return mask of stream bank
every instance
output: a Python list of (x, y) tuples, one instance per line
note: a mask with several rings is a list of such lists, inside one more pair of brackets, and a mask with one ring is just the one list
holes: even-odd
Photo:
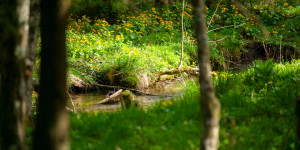
[[(96, 92), (74, 93), (72, 93), (70, 97), (71, 97), (75, 105), (76, 110), (79, 111), (84, 112), (88, 111), (103, 112), (112, 112), (121, 111), (121, 104), (118, 100), (118, 98), (114, 99), (114, 103), (102, 104), (95, 104), (98, 102), (104, 99), (108, 96), (108, 94), (116, 92), (119, 89), (111, 89), (106, 93), (102, 91)], [(155, 96), (147, 95), (135, 95), (135, 99), (139, 102), (142, 109), (146, 109), (150, 106), (157, 102), (164, 100), (168, 100), (172, 98), (178, 97), (182, 92), (184, 89), (184, 84), (182, 81), (181, 83), (179, 79), (173, 79), (175, 80), (164, 81), (164, 86), (162, 83), (158, 83), (148, 88), (143, 90), (146, 94), (147, 93), (155, 94)], [(69, 108), (73, 108), (72, 107), (71, 101), (68, 101), (67, 105)], [(169, 96), (164, 96), (167, 95)]]

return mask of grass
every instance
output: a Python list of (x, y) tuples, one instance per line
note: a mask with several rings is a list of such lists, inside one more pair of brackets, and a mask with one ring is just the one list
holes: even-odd
[[(220, 149), (296, 149), (295, 109), (294, 107), (295, 99), (300, 90), (300, 61), (294, 61), (293, 63), (279, 64), (273, 64), (272, 68), (274, 71), (269, 77), (263, 76), (257, 79), (254, 68), (247, 69), (248, 71), (235, 74), (227, 73), (220, 73), (213, 77), (217, 96), (221, 102), (222, 108), (220, 126)], [(199, 123), (201, 119), (199, 105), (199, 87), (197, 83), (192, 82), (188, 84), (187, 89), (182, 97), (153, 104), (151, 108), (146, 111), (138, 109), (131, 109), (126, 111), (114, 113), (85, 113), (73, 114), (71, 117), (71, 149), (114, 149), (117, 147), (124, 149), (197, 149), (199, 145), (200, 133), (203, 129), (199, 128)], [(257, 82), (263, 82), (263, 87), (257, 84)]]
[[(259, 16), (269, 32), (269, 38), (262, 37), (259, 25), (254, 20), (243, 15), (235, 6), (221, 3), (208, 30), (213, 68), (227, 67), (229, 61), (240, 61), (247, 52), (255, 48), (259, 44), (265, 44), (269, 54), (276, 60), (282, 59), (283, 64), (275, 64), (271, 61), (264, 63), (256, 60), (252, 67), (241, 73), (221, 72), (213, 76), (216, 94), (221, 103), (222, 107), (220, 126), (220, 149), (297, 149), (296, 138), (294, 101), (300, 90), (300, 60), (296, 61), (299, 41), (299, 2), (272, 1), (272, 3), (264, 4), (254, 4), (251, 10)], [(160, 8), (148, 7), (137, 13), (128, 11), (120, 13), (114, 18), (100, 19), (83, 16), (74, 16), (70, 18), (66, 33), (67, 37), (67, 57), (69, 64), (69, 72), (88, 82), (110, 84), (110, 74), (116, 75), (116, 79), (113, 84), (125, 86), (135, 87), (139, 75), (145, 74), (149, 76), (158, 71), (165, 70), (177, 67), (180, 59), (181, 26), (179, 21), (181, 12), (181, 3), (174, 3), (174, 5)], [(119, 113), (86, 113), (72, 114), (70, 118), (71, 122), (71, 149), (78, 149), (148, 149), (197, 149), (200, 143), (200, 134), (203, 129), (199, 127), (201, 120), (199, 104), (199, 84), (191, 82), (186, 88), (186, 92), (179, 98), (156, 103), (146, 111), (138, 109), (132, 109)], [(185, 19), (184, 60), (183, 65), (197, 67), (197, 52), (193, 29), (192, 10), (186, 6)], [(212, 5), (206, 12), (207, 23), (211, 20), (216, 6)], [(96, 9), (105, 7), (97, 7), (97, 2), (89, 1), (73, 0), (79, 3), (95, 5)], [(77, 5), (76, 11), (81, 12), (81, 7), (86, 7), (85, 11), (89, 10), (88, 6)], [(283, 58), (278, 58), (280, 44), (282, 48)], [(27, 139), (27, 143), (31, 142), (30, 135)], [(225, 29), (221, 27), (234, 25)], [(28, 128), (30, 134), (32, 129)]]
[[(75, 0), (73, 14), (69, 20), (69, 24), (67, 28), (67, 39), (68, 59), (70, 68), (70, 72), (88, 82), (109, 83), (108, 78), (108, 74), (113, 68), (114, 74), (120, 75), (116, 77), (115, 85), (119, 85), (135, 87), (139, 74), (148, 74), (149, 76), (158, 71), (174, 68), (179, 64), (181, 45), (181, 23), (177, 20), (181, 20), (181, 3), (174, 3), (174, 5), (162, 7), (163, 8), (147, 7), (143, 8), (136, 12), (128, 10), (121, 13), (115, 17), (113, 23), (109, 23), (104, 19), (91, 18), (87, 16), (76, 16), (76, 12), (81, 12), (80, 7), (75, 5), (83, 2), (81, 0)], [(249, 50), (256, 49), (259, 44), (265, 47), (261, 51), (267, 50), (270, 58), (273, 57), (278, 61), (280, 45), (282, 46), (282, 55), (284, 60), (291, 60), (298, 57), (297, 49), (299, 18), (299, 7), (298, 2), (290, 2), (276, 1), (266, 5), (254, 3), (253, 7), (248, 9), (257, 13), (268, 30), (269, 34), (268, 39), (261, 34), (260, 26), (253, 18), (244, 16), (236, 6), (222, 3), (217, 10), (215, 16), (213, 15), (216, 9), (215, 4), (206, 10), (206, 16), (207, 24), (213, 18), (208, 31), (211, 49), (211, 62), (216, 69), (228, 68), (228, 61), (241, 61), (242, 57), (246, 55)], [(196, 42), (194, 37), (192, 10), (189, 5), (185, 8), (184, 19), (185, 27), (184, 52), (184, 65), (197, 66), (197, 55)], [(91, 7), (98, 8), (97, 4), (103, 5), (89, 0)], [(88, 11), (87, 3), (82, 6), (82, 10)], [(109, 21), (113, 18), (107, 18)], [(225, 26), (231, 27), (221, 28)]]

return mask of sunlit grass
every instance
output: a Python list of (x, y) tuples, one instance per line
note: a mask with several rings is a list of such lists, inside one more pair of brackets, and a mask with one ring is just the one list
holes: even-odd
[[(181, 26), (180, 17), (181, 11), (180, 7), (181, 3), (175, 3), (174, 6), (166, 7), (159, 9), (153, 7), (148, 10), (144, 10), (138, 13), (127, 11), (116, 18), (116, 24), (110, 24), (104, 19), (93, 19), (86, 16), (70, 18), (67, 33), (68, 57), (70, 61), (71, 71), (79, 73), (79, 76), (91, 76), (87, 80), (93, 82), (98, 80), (92, 76), (102, 76), (112, 67), (118, 68), (123, 67), (122, 72), (119, 68), (120, 73), (124, 73), (124, 76), (138, 73), (138, 72), (151, 74), (155, 72), (176, 67), (179, 63), (181, 35)], [(269, 34), (268, 38), (262, 36), (260, 28), (257, 22), (252, 18), (245, 17), (235, 5), (227, 5), (221, 4), (216, 13), (217, 15), (211, 20), (216, 8), (212, 7), (206, 9), (206, 16), (207, 22), (211, 22), (208, 32), (210, 38), (211, 54), (211, 64), (223, 68), (229, 67), (225, 60), (240, 61), (241, 57), (248, 52), (249, 43), (257, 42), (264, 43), (269, 52), (277, 54), (280, 40), (282, 47), (297, 49), (296, 43), (297, 39), (295, 35), (298, 17), (294, 15), (300, 7), (293, 3), (289, 3), (278, 1), (271, 4), (261, 5), (254, 5), (253, 9), (255, 9), (263, 22), (267, 27)], [(184, 14), (184, 46), (184, 64), (189, 65), (197, 65), (197, 57), (196, 42), (194, 38), (192, 11), (191, 7), (186, 7)], [(290, 52), (291, 58), (296, 56)], [(225, 26), (231, 27), (221, 28)]]
[[(261, 82), (266, 82), (269, 90), (264, 87), (257, 87), (256, 82), (250, 79), (255, 77), (252, 68), (248, 71), (235, 74), (223, 72), (215, 72), (214, 77), (214, 83), (217, 95), (221, 103), (222, 107), (220, 126), (220, 149), (294, 149), (296, 145), (295, 116), (294, 103), (300, 89), (300, 60), (291, 63), (277, 64), (272, 68), (276, 71), (272, 75), (272, 82), (262, 79)], [(156, 103), (151, 108), (146, 111), (133, 109), (119, 113), (82, 113), (71, 116), (72, 132), (71, 131), (72, 149), (100, 149), (104, 148), (111, 149), (118, 147), (122, 149), (197, 149), (199, 145), (200, 133), (203, 129), (199, 127), (201, 119), (199, 106), (199, 86), (197, 82), (188, 82), (185, 93), (181, 97)]]

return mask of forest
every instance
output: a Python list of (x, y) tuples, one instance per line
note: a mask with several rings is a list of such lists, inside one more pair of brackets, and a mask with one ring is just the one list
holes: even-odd
[(28, 149), (39, 150), (43, 149), (50, 150), (136, 150), (146, 149), (153, 150), (232, 150), (300, 150), (300, 0), (294, 0), (120, 0), (1, 0), (0, 6), (0, 150), (24, 150)]

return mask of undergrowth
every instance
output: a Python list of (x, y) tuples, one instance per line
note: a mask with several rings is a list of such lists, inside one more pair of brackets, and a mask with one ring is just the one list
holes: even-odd
[[(103, 8), (103, 11), (110, 11), (115, 14), (114, 18), (105, 17), (100, 15), (101, 19), (95, 17), (83, 16), (75, 16), (81, 14), (80, 8), (86, 12), (93, 9), (88, 7), (87, 3), (73, 8), (73, 14), (70, 18), (67, 32), (67, 40), (68, 58), (70, 66), (70, 72), (82, 78), (86, 81), (93, 82), (108, 83), (109, 72), (113, 71), (116, 79), (115, 84), (134, 87), (136, 85), (139, 74), (145, 73), (150, 75), (158, 71), (174, 68), (179, 64), (181, 45), (181, 8), (182, 4), (178, 2), (158, 8), (154, 7), (143, 7), (135, 11), (131, 9), (119, 9), (123, 11), (116, 13), (115, 9), (110, 10), (103, 6), (107, 3), (104, 3), (88, 1), (93, 8)], [(257, 14), (267, 28), (269, 36), (263, 36), (261, 28), (256, 19), (250, 16), (245, 16), (236, 6), (223, 2), (217, 8), (217, 5), (210, 5), (206, 10), (206, 20), (209, 25), (208, 32), (210, 42), (211, 56), (211, 64), (220, 70), (227, 68), (231, 61), (236, 62), (241, 61), (248, 52), (255, 50), (261, 51), (265, 57), (272, 57), (279, 62), (279, 56), (286, 60), (292, 60), (298, 56), (297, 47), (297, 40), (299, 40), (299, 2), (294, 2), (276, 1), (272, 3), (264, 4), (254, 3), (253, 7), (248, 7), (249, 11)], [(197, 66), (197, 44), (194, 38), (193, 18), (191, 5), (187, 4), (184, 14), (184, 65)], [(79, 0), (75, 0), (76, 4), (82, 2)], [(279, 55), (280, 51), (283, 55)]]
[[(297, 149), (296, 136), (295, 99), (300, 90), (300, 61), (293, 61), (292, 63), (280, 64), (274, 64), (271, 61), (257, 67), (251, 68), (244, 72), (234, 74), (226, 72), (217, 73), (213, 78), (216, 94), (220, 101), (222, 106), (220, 126), (220, 149)], [(200, 134), (204, 128), (198, 127), (202, 119), (200, 114), (199, 99), (200, 99), (198, 83), (190, 82), (186, 88), (185, 94), (180, 97), (152, 104), (154, 105), (146, 111), (139, 109), (132, 109), (125, 111), (113, 113), (82, 113), (71, 115), (71, 141), (72, 149), (117, 149), (115, 148), (127, 149), (198, 149), (200, 138)], [(261, 69), (270, 66), (273, 73), (257, 71), (257, 68)]]

